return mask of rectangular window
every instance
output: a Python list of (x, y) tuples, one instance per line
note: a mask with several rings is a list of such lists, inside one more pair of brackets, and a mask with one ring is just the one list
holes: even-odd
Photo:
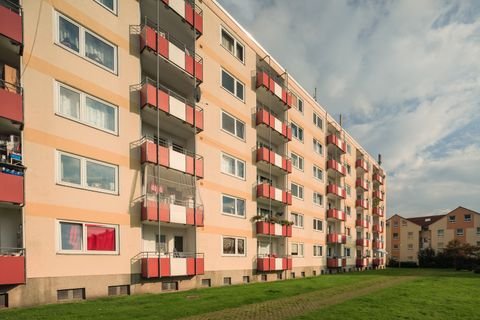
[(323, 130), (323, 121), (321, 117), (317, 114), (314, 111), (313, 116), (313, 122), (316, 127), (322, 130)]
[(303, 105), (303, 100), (295, 94), (292, 91), (291, 93), (292, 95), (293, 107), (299, 111), (299, 112), (303, 113), (304, 108)]
[(294, 167), (299, 170), (303, 171), (304, 169), (304, 158), (292, 152), (291, 154), (291, 158), (293, 167)]
[(244, 48), (243, 44), (239, 43), (236, 38), (235, 38), (228, 32), (222, 27), (221, 30), (221, 45), (233, 55), (243, 63), (244, 61)]
[(246, 239), (241, 237), (230, 237), (224, 236), (222, 237), (223, 247), (223, 255), (232, 256), (245, 256), (245, 249)]
[(351, 213), (351, 208), (352, 207), (348, 206), (347, 205), (346, 210), (347, 215), (349, 215), (350, 217)]
[(393, 247), (394, 250), (398, 250), (399, 249), (399, 245), (398, 244), (394, 244)]
[(470, 222), (471, 220), (471, 214), (465, 214), (464, 217), (464, 221), (466, 222)]
[(351, 145), (347, 143), (347, 153), (350, 154), (351, 154)]
[(313, 229), (317, 231), (323, 231), (323, 221), (318, 219), (315, 219), (314, 217), (313, 222)]
[(323, 249), (321, 245), (314, 245), (313, 248), (313, 256), (315, 257), (319, 257), (323, 256)]
[(459, 236), (463, 236), (464, 234), (464, 230), (463, 228), (460, 228), (456, 229), (456, 235)]
[(226, 154), (222, 154), (222, 163), (221, 168), (222, 172), (236, 177), (242, 179), (246, 178), (245, 177), (245, 162), (236, 158), (233, 157)]
[(304, 218), (302, 214), (295, 213), (291, 213), (291, 215), (293, 223), (294, 226), (297, 227), (303, 228), (304, 224)]
[(58, 96), (56, 112), (60, 115), (85, 124), (117, 135), (118, 131), (117, 125), (118, 121), (118, 107), (83, 92), (70, 87), (64, 84), (57, 82), (57, 88)]
[(398, 227), (398, 221), (394, 221), (393, 223), (393, 227), (396, 228)]
[(413, 244), (408, 244), (408, 248), (407, 246), (408, 250), (413, 250)]
[(476, 234), (479, 235), (480, 235), (480, 227), (477, 227)]
[(118, 226), (114, 225), (104, 225), (84, 223), (74, 222), (59, 221), (59, 252), (64, 253), (118, 253)]
[(448, 221), (451, 223), (455, 223), (456, 221), (456, 216), (448, 216)]
[(236, 216), (245, 217), (245, 200), (240, 198), (230, 196), (226, 195), (222, 195), (222, 211), (224, 214)]
[(399, 237), (398, 233), (393, 233), (393, 239), (396, 240), (399, 238)]
[(79, 24), (57, 12), (56, 14), (57, 22), (56, 43), (61, 46), (83, 57), (105, 69), (117, 74), (117, 46), (112, 44)]
[(323, 155), (323, 147), (322, 145), (317, 139), (313, 138), (313, 146), (314, 152), (320, 155)]
[(413, 239), (413, 232), (408, 232), (408, 239)]
[(317, 205), (323, 205), (323, 197), (320, 193), (316, 192), (314, 192), (313, 195), (313, 203)]
[(323, 173), (322, 169), (321, 169), (318, 167), (314, 165), (313, 168), (313, 174), (314, 178), (316, 178), (318, 180), (323, 181)]
[(349, 197), (351, 194), (351, 187), (348, 185), (346, 185), (346, 193)]
[(244, 101), (244, 84), (235, 78), (230, 74), (224, 70), (222, 68), (221, 79), (221, 83), (222, 87), (231, 93), (235, 96), (242, 101)]
[(444, 230), (442, 229), (438, 229), (437, 232), (437, 236), (439, 237), (443, 237), (444, 235)]
[(118, 166), (113, 165), (82, 157), (59, 151), (57, 151), (58, 157), (58, 170), (57, 183), (72, 186), (79, 187), (85, 189), (113, 193), (118, 193)]
[(292, 243), (291, 250), (291, 255), (294, 256), (303, 257), (304, 253), (304, 244), (302, 243)]
[(117, 1), (119, 0), (94, 0), (98, 3), (104, 7), (108, 10), (115, 14), (117, 14)]
[(235, 136), (243, 140), (245, 139), (245, 123), (241, 121), (227, 113), (223, 111), (222, 112), (222, 129)]
[(346, 168), (348, 175), (351, 175), (351, 166), (348, 164), (346, 164)]
[(86, 298), (85, 293), (85, 288), (78, 288), (74, 289), (67, 289), (57, 290), (57, 301), (82, 300)]
[(302, 142), (303, 142), (304, 138), (304, 135), (303, 128), (302, 128), (293, 122), (291, 123), (292, 135), (293, 137)]
[(351, 249), (349, 248), (344, 248), (344, 256), (349, 257), (351, 256)]
[(296, 184), (292, 182), (291, 185), (291, 190), (292, 196), (296, 197), (297, 198), (302, 200), (304, 199), (303, 186)]

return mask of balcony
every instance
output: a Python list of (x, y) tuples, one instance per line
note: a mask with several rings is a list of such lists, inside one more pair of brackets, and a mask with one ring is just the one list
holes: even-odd
[(347, 236), (344, 234), (334, 233), (330, 233), (328, 234), (327, 235), (327, 243), (332, 244), (337, 243), (342, 244), (346, 244), (346, 242)]
[(369, 239), (357, 239), (356, 242), (356, 246), (364, 247), (368, 247), (370, 243)]
[(292, 196), (290, 192), (282, 189), (276, 188), (267, 183), (261, 183), (256, 186), (256, 194), (257, 198), (259, 198), (270, 199), (287, 205), (291, 205), (292, 203)]
[(368, 267), (369, 263), (369, 259), (367, 258), (357, 258), (356, 261), (356, 267), (360, 268), (367, 267)]
[(342, 199), (345, 199), (346, 197), (346, 190), (342, 188), (337, 185), (333, 184), (329, 184), (327, 187), (327, 194), (330, 194)]
[(373, 232), (376, 233), (383, 233), (383, 231), (384, 231), (382, 226), (377, 224), (374, 224), (373, 227)]
[(378, 215), (376, 216), (383, 217), (384, 215), (384, 209), (381, 207), (375, 206), (377, 207), (373, 207), (372, 211), (373, 215)]
[(379, 175), (381, 174), (375, 173), (377, 174), (374, 174), (372, 178), (374, 182), (377, 182), (382, 185), (384, 184), (384, 180), (383, 176)]
[(333, 134), (331, 134), (327, 136), (327, 145), (332, 145), (336, 146), (344, 155), (346, 152), (346, 143), (343, 141), (337, 136)]
[(190, 127), (195, 128), (198, 132), (204, 130), (204, 116), (203, 109), (188, 101), (184, 98), (165, 87), (161, 85), (157, 89), (153, 80), (147, 78), (142, 85), (140, 92), (141, 109), (148, 107), (157, 109), (157, 100), (158, 102), (158, 109), (164, 113), (165, 115), (172, 116)]
[(372, 261), (372, 265), (375, 266), (379, 266), (384, 264), (384, 259), (382, 258), (374, 258)]
[(362, 159), (357, 159), (355, 163), (355, 166), (357, 170), (360, 170), (364, 172), (368, 172), (368, 165), (366, 161)]
[(290, 141), (292, 140), (292, 136), (291, 127), (287, 123), (280, 120), (275, 117), (271, 114), (265, 109), (261, 108), (257, 108), (256, 113), (256, 126), (264, 125), (270, 128), (279, 135), (285, 140)]
[(141, 210), (142, 217), (142, 221), (147, 222), (156, 222), (173, 223), (185, 225), (202, 226), (204, 225), (204, 210), (202, 205), (198, 205), (194, 208), (193, 200), (182, 201), (176, 200), (172, 201), (168, 198), (161, 198), (159, 204), (153, 196), (152, 199), (144, 199)]
[[(19, 124), (23, 124), (23, 93), (22, 88), (14, 84), (5, 81), (0, 78), (0, 117), (8, 120), (14, 123)], [(0, 4), (0, 9), (2, 8)]]
[(24, 203), (24, 179), (23, 172), (24, 168), (19, 166), (3, 164), (0, 168), (0, 187), (0, 203), (10, 203), (20, 205)]
[(363, 228), (369, 228), (369, 221), (365, 219), (356, 219), (356, 227)]
[(356, 206), (357, 208), (361, 208), (367, 210), (368, 210), (369, 207), (368, 200), (361, 199), (357, 199), (356, 202)]
[[(146, 51), (151, 52), (163, 58), (172, 65), (176, 67), (189, 77), (191, 78), (195, 77), (197, 83), (201, 83), (203, 80), (203, 59), (191, 49), (181, 42), (166, 32), (161, 30), (157, 34), (157, 27), (151, 22), (141, 26), (140, 41), (140, 52), (143, 53)], [(144, 62), (144, 69), (149, 70), (151, 66), (153, 69), (156, 64), (154, 57), (146, 56)], [(160, 65), (161, 71), (165, 76), (178, 77), (171, 68), (167, 68), (162, 64)]]
[(382, 192), (378, 190), (375, 190), (373, 193), (373, 198), (382, 201), (384, 200), (384, 197)]
[(384, 245), (383, 241), (377, 240), (373, 240), (373, 249), (377, 250), (381, 250), (384, 249)]
[(345, 267), (346, 265), (346, 258), (327, 258), (327, 267), (330, 268), (338, 268)]
[(290, 92), (283, 86), (277, 83), (274, 79), (275, 77), (271, 75), (265, 71), (257, 71), (256, 84), (257, 89), (261, 87), (263, 88), (279, 99), (288, 109), (292, 107), (292, 96)]
[(198, 179), (203, 178), (203, 157), (197, 155), (180, 147), (171, 145), (163, 139), (157, 139), (148, 137), (144, 137), (141, 141), (141, 159), (142, 163), (149, 163), (158, 164), (163, 167), (176, 170), (189, 175), (194, 176)]
[(292, 226), (290, 225), (283, 225), (279, 223), (264, 221), (257, 221), (256, 224), (256, 231), (257, 235), (267, 235), (283, 237), (291, 237), (292, 235)]
[(22, 11), (21, 7), (9, 1), (0, 1), (0, 35), (15, 43), (17, 45), (23, 45), (23, 30), (22, 15)]
[(25, 249), (7, 248), (0, 248), (0, 286), (4, 285), (8, 285), (25, 284)]
[(189, 0), (162, 0), (165, 4), (177, 14), (183, 21), (187, 22), (190, 26), (195, 28), (197, 34), (197, 38), (202, 35), (203, 31), (203, 11), (197, 5), (193, 3)]
[(327, 212), (327, 219), (333, 219), (337, 220), (344, 221), (346, 220), (346, 216), (345, 212), (337, 209), (328, 209)]
[(162, 253), (159, 257), (157, 252), (143, 252), (141, 256), (142, 277), (147, 278), (172, 277), (179, 276), (192, 276), (204, 274), (204, 255), (201, 253), (185, 253), (181, 252), (167, 253)]
[(261, 147), (256, 149), (256, 162), (265, 162), (271, 164), (284, 172), (288, 173), (292, 173), (292, 164), (291, 159), (280, 155), (272, 151), (265, 147)]
[(341, 164), (335, 160), (332, 159), (327, 161), (327, 170), (332, 170), (344, 176), (346, 175), (346, 167)]
[(274, 255), (257, 255), (257, 271), (269, 272), (270, 271), (275, 271), (292, 270), (292, 258), (287, 256), (285, 257), (277, 257)]
[(368, 181), (367, 181), (363, 179), (359, 178), (357, 179), (356, 180), (356, 188), (359, 188), (363, 190), (364, 191), (368, 191), (369, 186)]

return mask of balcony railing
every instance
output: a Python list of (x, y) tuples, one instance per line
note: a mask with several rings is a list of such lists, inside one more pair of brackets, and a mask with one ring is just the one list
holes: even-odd
[(379, 240), (373, 240), (373, 249), (377, 250), (381, 250), (384, 249), (384, 242)]
[(256, 194), (257, 198), (264, 198), (273, 200), (287, 205), (291, 205), (292, 203), (292, 196), (290, 191), (277, 188), (276, 188), (271, 185), (267, 183), (261, 183), (256, 186)]
[(346, 167), (335, 160), (331, 159), (327, 161), (327, 170), (334, 170), (334, 171), (339, 173), (344, 176), (346, 175), (347, 171), (346, 172)]
[(369, 228), (369, 224), (370, 225), (368, 220), (364, 219), (356, 219), (356, 227), (363, 228)]
[(357, 239), (356, 241), (356, 245), (359, 246), (364, 247), (368, 247), (370, 242), (369, 239)]
[(22, 8), (18, 5), (8, 0), (0, 1), (0, 35), (4, 36), (17, 44), (23, 44), (23, 33), (22, 12)]
[(158, 109), (162, 111), (167, 115), (171, 115), (187, 124), (191, 127), (195, 127), (198, 131), (202, 131), (204, 127), (204, 116), (203, 109), (195, 105), (195, 103), (189, 101), (164, 86), (160, 85), (156, 88), (155, 81), (148, 78), (143, 83), (140, 92), (140, 100), (142, 109), (147, 106), (154, 108), (157, 108), (157, 102), (158, 104)]
[(0, 164), (0, 203), (10, 203), (20, 205), (24, 203), (24, 167), (15, 165), (4, 164)]
[(157, 33), (157, 27), (152, 23), (147, 21), (142, 27), (142, 30), (140, 36), (140, 51), (142, 52), (146, 49), (150, 50), (164, 58), (168, 61), (172, 63), (192, 77), (195, 76), (198, 82), (203, 82), (203, 59), (191, 49), (186, 47), (183, 43), (176, 39), (165, 31), (161, 30)]
[(383, 176), (379, 175), (381, 174), (375, 173), (372, 178), (374, 182), (377, 182), (381, 184), (382, 186), (384, 182), (384, 180)]
[(204, 253), (193, 253), (177, 252), (171, 253), (145, 252), (140, 253), (141, 259), (142, 277), (147, 278), (172, 277), (177, 276), (192, 276), (204, 274)]
[(381, 207), (375, 206), (377, 207), (373, 207), (372, 211), (373, 215), (378, 215), (376, 216), (383, 217), (384, 215), (384, 209)]
[(369, 185), (368, 181), (367, 181), (363, 179), (359, 178), (357, 179), (356, 180), (356, 188), (360, 188), (364, 190), (364, 191), (368, 191)]
[(327, 145), (331, 145), (329, 144), (336, 146), (342, 153), (346, 153), (346, 142), (345, 142), (338, 137), (337, 135), (331, 134), (327, 136)]
[(270, 74), (266, 71), (262, 70), (258, 70), (257, 73), (256, 84), (256, 88), (262, 87), (278, 98), (287, 108), (292, 108), (292, 96), (290, 92), (283, 86), (279, 84), (275, 81), (275, 77)]
[(367, 267), (368, 267), (369, 263), (369, 258), (357, 258), (356, 261), (356, 267), (360, 268)]
[(280, 257), (273, 254), (271, 255), (257, 255), (257, 271), (265, 271), (263, 272), (273, 271), (292, 270), (292, 259), (290, 256), (286, 256)]
[(327, 212), (327, 219), (334, 219), (342, 221), (345, 221), (346, 219), (346, 215), (344, 211), (336, 209), (328, 209)]
[(25, 249), (21, 248), (0, 248), (0, 285), (10, 285), (21, 284), (25, 283)]
[(384, 259), (382, 258), (374, 258), (372, 261), (372, 265), (375, 266), (379, 266), (384, 264)]
[(383, 227), (381, 225), (375, 224), (373, 226), (373, 232), (376, 233), (383, 233)]
[(5, 81), (0, 78), (0, 117), (4, 118), (16, 123), (23, 123), (23, 92), (22, 88), (14, 84)]
[(268, 126), (276, 132), (286, 140), (291, 141), (292, 137), (291, 127), (285, 122), (280, 120), (275, 117), (265, 109), (261, 108), (257, 108), (256, 113), (256, 124), (257, 126), (261, 124)]
[(377, 199), (381, 201), (385, 200), (384, 199), (383, 193), (381, 191), (377, 190), (373, 192), (373, 198)]
[(173, 223), (185, 225), (189, 225), (204, 226), (204, 210), (202, 205), (197, 205), (194, 207), (193, 199), (187, 200), (172, 200), (170, 197), (160, 196), (160, 202), (157, 201), (155, 196), (145, 197), (143, 202), (141, 211), (142, 215), (142, 221), (158, 221), (168, 223)]
[(264, 161), (271, 164), (287, 173), (291, 173), (292, 171), (292, 164), (291, 159), (285, 156), (282, 156), (272, 151), (265, 147), (261, 147), (257, 149), (256, 156), (256, 160), (257, 162)]
[(141, 159), (142, 163), (149, 163), (158, 164), (164, 167), (176, 170), (199, 178), (203, 178), (203, 157), (195, 154), (180, 147), (170, 144), (162, 138), (158, 139), (151, 137), (145, 137), (140, 141), (141, 145)]
[(327, 257), (327, 267), (330, 268), (338, 268), (345, 267), (346, 265), (346, 258), (333, 258)]
[(194, 27), (197, 33), (198, 38), (203, 32), (203, 12), (200, 7), (195, 4), (189, 0), (161, 0), (168, 6), (185, 21), (192, 27)]
[(327, 243), (333, 244), (336, 243), (342, 244), (346, 244), (346, 241), (347, 237), (345, 234), (335, 233), (330, 233), (328, 234), (327, 235)]
[(368, 200), (362, 199), (357, 199), (356, 202), (356, 206), (357, 208), (361, 208), (367, 210), (368, 210), (369, 206)]
[(257, 221), (256, 224), (256, 229), (257, 235), (267, 235), (283, 237), (291, 237), (292, 235), (292, 226), (290, 225), (283, 225), (279, 223), (266, 221)]
[(327, 194), (331, 194), (343, 199), (347, 198), (346, 197), (346, 190), (343, 188), (335, 184), (329, 184), (327, 187)]
[(357, 159), (355, 163), (356, 169), (360, 169), (364, 171), (364, 172), (368, 172), (368, 166), (367, 162), (363, 159)]

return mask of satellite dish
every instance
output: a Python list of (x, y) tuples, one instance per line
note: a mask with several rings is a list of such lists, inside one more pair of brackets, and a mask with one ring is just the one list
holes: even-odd
[(194, 96), (195, 100), (197, 103), (200, 102), (202, 94), (201, 89), (198, 85), (195, 89)]

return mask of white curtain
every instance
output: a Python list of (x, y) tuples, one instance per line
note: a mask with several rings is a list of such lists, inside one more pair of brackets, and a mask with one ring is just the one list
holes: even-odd
[(73, 50), (79, 53), (79, 27), (73, 24), (61, 17), (59, 17), (59, 42)]
[(85, 32), (85, 55), (89, 58), (99, 63), (112, 70), (114, 70), (114, 48), (110, 45), (106, 44), (106, 43), (87, 32)]
[(85, 121), (97, 127), (103, 128), (111, 131), (115, 131), (115, 112), (114, 108), (98, 101), (90, 98), (86, 96)]
[(60, 87), (60, 91), (59, 112), (63, 114), (74, 118), (79, 119), (80, 96), (80, 94), (74, 91), (68, 89), (64, 87)]

